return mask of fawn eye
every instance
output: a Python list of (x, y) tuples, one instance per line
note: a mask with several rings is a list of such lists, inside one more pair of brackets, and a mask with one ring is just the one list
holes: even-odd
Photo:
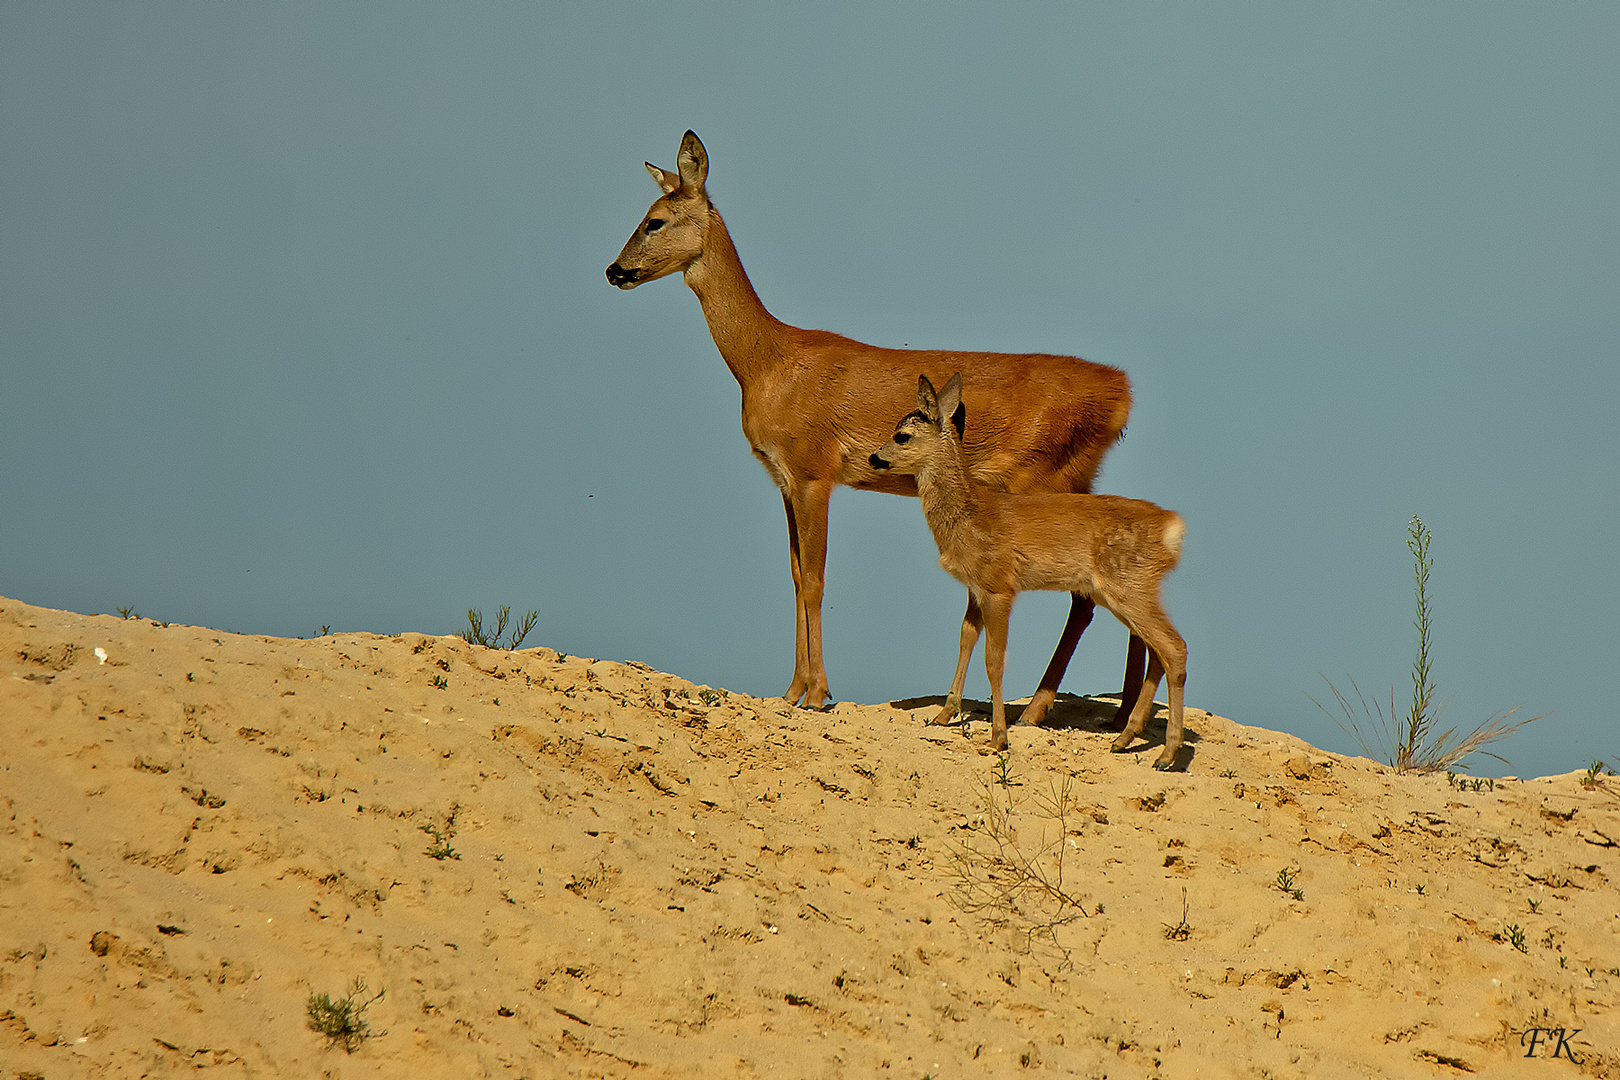
[(907, 442), (912, 438), (911, 434), (904, 432), (896, 432), (893, 437), (893, 441), (898, 445), (902, 445)]
[(664, 219), (650, 219), (646, 222), (645, 231), (649, 233), (654, 232), (663, 227), (666, 223)]

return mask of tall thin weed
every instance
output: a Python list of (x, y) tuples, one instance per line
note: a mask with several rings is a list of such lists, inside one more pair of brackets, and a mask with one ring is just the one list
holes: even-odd
[(1337, 703), (1339, 716), (1314, 698), (1310, 699), (1342, 729), (1355, 738), (1367, 755), (1383, 761), (1400, 772), (1430, 773), (1463, 766), (1458, 763), (1479, 751), (1506, 763), (1506, 759), (1484, 748), (1548, 714), (1513, 721), (1520, 707), (1496, 713), (1470, 730), (1462, 731), (1454, 726), (1436, 734), (1439, 713), (1432, 667), (1432, 612), (1428, 588), (1433, 559), (1429, 553), (1431, 534), (1418, 515), (1413, 515), (1408, 525), (1408, 547), (1414, 559), (1415, 595), (1414, 627), (1419, 635), (1412, 671), (1412, 701), (1404, 717), (1397, 715), (1392, 687), (1387, 711), (1376, 697), (1369, 702), (1353, 679), (1349, 679), (1353, 697), (1341, 692), (1326, 676), (1322, 677)]

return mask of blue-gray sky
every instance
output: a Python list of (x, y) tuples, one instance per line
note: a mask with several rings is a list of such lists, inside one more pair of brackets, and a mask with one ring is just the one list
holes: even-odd
[[(1553, 713), (1502, 747), (1520, 774), (1564, 771), (1620, 752), (1605, 672), (1616, 656), (1620, 362), (1620, 8), (1602, 4), (1382, 5), (144, 4), (0, 6), (0, 592), (32, 603), (291, 636), (333, 629), (453, 632), (470, 606), (540, 611), (530, 644), (627, 659), (754, 694), (780, 693), (792, 674), (792, 596), (780, 499), (739, 433), (737, 389), (678, 277), (619, 293), (601, 275), (656, 193), (640, 162), (669, 166), (688, 126), (707, 143), (710, 185), (761, 297), (779, 318), (881, 344), (1070, 353), (1125, 368), (1137, 391), (1128, 437), (1108, 457), (1099, 486), (1182, 511), (1191, 535), (1166, 600), (1191, 649), (1188, 703), (1344, 750), (1357, 748), (1307, 700), (1329, 678), (1404, 698), (1414, 643), (1406, 520), (1418, 512), (1434, 531), (1435, 673), (1450, 721), (1468, 726), (1505, 707)], [(953, 662), (961, 589), (940, 570), (917, 502), (840, 490), (833, 502), (824, 639), (834, 695), (867, 702), (944, 691)], [(1015, 610), (1007, 689), (1031, 691), (1063, 620), (1063, 599), (1032, 594)], [(1082, 693), (1117, 689), (1125, 635), (1100, 615), (1063, 688)]]

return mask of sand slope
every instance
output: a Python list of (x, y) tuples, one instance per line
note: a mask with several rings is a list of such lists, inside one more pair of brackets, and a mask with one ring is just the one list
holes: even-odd
[[(1324, 1077), (1618, 1075), (1620, 796), (1570, 775), (1461, 792), (1441, 777), (1409, 777), (1191, 709), (1189, 771), (1162, 776), (1145, 767), (1157, 747), (1108, 755), (1103, 703), (1061, 701), (1055, 729), (1014, 727), (1009, 785), (996, 784), (983, 721), (969, 731), (924, 727), (930, 706), (844, 704), (825, 714), (695, 686), (639, 665), (472, 647), (455, 638), (350, 634), (291, 641), (0, 603), (0, 1076), (510, 1077), (965, 1077), (1006, 1075)], [(349, 1055), (306, 1027), (310, 994), (340, 995), (355, 977), (366, 981), (372, 1036)], [(961, 875), (992, 891), (1017, 884), (1021, 856), (1084, 910), (1026, 891), (1014, 907), (962, 910)], [(1578, 1065), (1520, 1041), (1531, 1027), (1573, 1029)], [(1286, 868), (1301, 899), (1277, 887)]]

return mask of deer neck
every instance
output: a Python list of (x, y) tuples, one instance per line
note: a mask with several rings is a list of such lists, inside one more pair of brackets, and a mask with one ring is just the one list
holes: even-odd
[(944, 436), (947, 445), (916, 476), (919, 496), (929, 525), (942, 556), (948, 556), (954, 549), (961, 534), (969, 527), (972, 508), (972, 492), (958, 446)]
[(781, 358), (782, 324), (767, 311), (750, 283), (727, 229), (717, 210), (710, 206), (708, 227), (702, 252), (684, 271), (684, 280), (698, 298), (715, 343), (735, 378), (745, 389), (752, 380), (772, 368)]

